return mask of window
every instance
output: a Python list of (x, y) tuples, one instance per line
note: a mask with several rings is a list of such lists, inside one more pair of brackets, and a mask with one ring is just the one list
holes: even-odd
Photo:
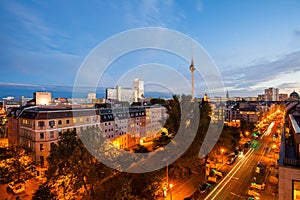
[(58, 125), (62, 125), (62, 120), (58, 120)]
[(40, 144), (40, 151), (44, 151), (44, 145), (42, 144)]
[(44, 156), (40, 156), (40, 163), (43, 167), (44, 163)]
[(50, 137), (51, 139), (54, 138), (54, 131), (51, 131), (50, 133)]
[(69, 124), (70, 122), (70, 120), (66, 120), (66, 124)]
[(300, 199), (300, 181), (296, 180), (293, 180), (293, 200), (295, 200)]
[(49, 120), (49, 126), (51, 127), (55, 126), (55, 121), (51, 120), (50, 122)]
[(60, 136), (62, 135), (62, 131), (60, 129), (58, 132), (59, 137)]
[(94, 116), (93, 118), (93, 122), (97, 122), (98, 120), (97, 116)]
[(45, 126), (45, 125), (44, 121), (39, 121), (38, 124), (39, 127), (41, 128)]
[(40, 139), (44, 139), (44, 133), (40, 133)]

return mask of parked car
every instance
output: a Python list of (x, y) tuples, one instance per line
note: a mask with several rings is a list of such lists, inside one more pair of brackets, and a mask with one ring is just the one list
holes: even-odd
[(211, 186), (212, 185), (208, 183), (204, 183), (200, 186), (199, 190), (201, 194), (208, 192)]
[(230, 165), (234, 163), (237, 157), (237, 155), (230, 155), (226, 163), (226, 164)]
[(15, 194), (19, 194), (25, 191), (25, 183), (23, 182), (14, 183), (16, 182), (10, 182), (9, 184), (8, 182), (8, 187), (9, 191), (13, 192)]
[(251, 145), (251, 141), (247, 141), (244, 145), (245, 148), (249, 148)]
[(13, 190), (14, 195), (15, 194), (19, 194), (25, 191), (25, 184), (21, 183), (19, 184), (17, 184)]

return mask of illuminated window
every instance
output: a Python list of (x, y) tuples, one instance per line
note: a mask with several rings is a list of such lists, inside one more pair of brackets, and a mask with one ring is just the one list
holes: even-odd
[(40, 144), (40, 151), (44, 151), (44, 145), (42, 144)]
[(297, 180), (293, 180), (293, 200), (297, 200), (300, 199), (300, 181)]

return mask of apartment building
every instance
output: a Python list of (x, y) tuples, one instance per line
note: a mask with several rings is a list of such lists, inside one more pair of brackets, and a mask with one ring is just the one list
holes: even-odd
[[(37, 165), (41, 167), (40, 173), (42, 174), (44, 170), (42, 166), (47, 166), (46, 159), (50, 155), (51, 146), (59, 141), (61, 135), (65, 132), (74, 130), (78, 133), (87, 127), (97, 127), (101, 129), (104, 136), (118, 148), (126, 149), (140, 143), (140, 138), (146, 138), (152, 136), (158, 129), (158, 123), (164, 115), (165, 111), (165, 107), (141, 107), (143, 106), (118, 109), (106, 108), (77, 108), (75, 109), (70, 106), (31, 106), (33, 107), (21, 108), (16, 108), (11, 111), (8, 116), (9, 131), (8, 138), (10, 146), (20, 145), (32, 151), (32, 158), (36, 161)], [(146, 122), (146, 118), (147, 112), (149, 116), (147, 124)]]
[(279, 200), (289, 200), (300, 199), (300, 102), (292, 102), (287, 105), (285, 112), (286, 113), (285, 122), (282, 132), (281, 141), (280, 151), (279, 166)]
[(225, 121), (228, 122), (239, 121), (243, 121), (252, 123), (256, 123), (259, 119), (260, 113), (257, 102), (253, 103), (249, 102), (235, 102), (231, 103), (228, 103), (225, 109)]

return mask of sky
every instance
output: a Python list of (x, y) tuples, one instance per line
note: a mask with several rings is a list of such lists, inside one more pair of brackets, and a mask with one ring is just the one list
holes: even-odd
[[(167, 0), (163, 1), (155, 0), (142, 0), (120, 1), (116, 0), (66, 1), (16, 1), (2, 0), (0, 4), (0, 64), (1, 68), (0, 89), (0, 95), (5, 96), (13, 94), (14, 88), (18, 88), (17, 92), (22, 92), (23, 88), (29, 89), (71, 91), (80, 67), (90, 53), (100, 44), (113, 36), (122, 32), (137, 28), (150, 27), (161, 27), (177, 31), (191, 38), (203, 47), (217, 67), (223, 80), (225, 89), (229, 91), (230, 96), (256, 96), (264, 92), (265, 87), (278, 87), (281, 93), (290, 93), (294, 90), (300, 93), (300, 0), (231, 0), (227, 1), (207, 0), (195, 0), (183, 1)], [(100, 78), (98, 87), (115, 87), (118, 82), (124, 75), (137, 66), (149, 63), (160, 63), (171, 67), (186, 79), (190, 81), (189, 62), (180, 58), (160, 51), (150, 50), (144, 50), (123, 55), (111, 65)], [(207, 92), (207, 87), (201, 74), (195, 74), (195, 86), (196, 94), (200, 96)], [(164, 92), (167, 86), (156, 86), (146, 85), (146, 91)], [(140, 77), (149, 80), (154, 77), (162, 79), (166, 78), (159, 74), (150, 74), (146, 77)], [(205, 67), (199, 58), (194, 57), (195, 63), (200, 69)], [(123, 87), (132, 87), (130, 80)], [(186, 93), (191, 91), (187, 88)]]

